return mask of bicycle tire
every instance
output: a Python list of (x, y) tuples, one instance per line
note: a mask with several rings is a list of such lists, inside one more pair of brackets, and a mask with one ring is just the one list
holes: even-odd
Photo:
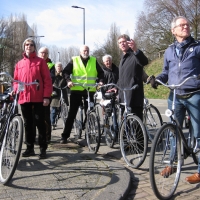
[(147, 135), (150, 142), (152, 142), (155, 135), (158, 129), (162, 126), (163, 122), (161, 115), (159, 111), (156, 107), (151, 104), (150, 104), (144, 114), (144, 124), (146, 128), (147, 132)]
[(74, 129), (75, 134), (74, 135), (76, 139), (81, 139), (82, 135), (82, 126), (80, 121), (76, 119), (75, 119), (73, 127)]
[[(140, 118), (133, 114), (129, 114), (122, 122), (120, 129), (120, 149), (123, 157), (128, 166), (133, 167), (131, 168), (136, 168), (140, 167), (143, 163), (146, 157), (148, 145), (146, 130)], [(126, 119), (126, 124), (125, 122)]]
[[(179, 136), (180, 135), (176, 133), (176, 129), (175, 125), (169, 123), (163, 125), (156, 134), (152, 145), (150, 155), (149, 170), (151, 185), (154, 192), (154, 193), (158, 199), (170, 199), (173, 195), (178, 185), (179, 180), (181, 171), (181, 162), (182, 164), (181, 155), (181, 140)], [(164, 168), (165, 170), (167, 166), (171, 167), (172, 171), (168, 170), (168, 173), (164, 173)], [(170, 148), (173, 147), (175, 148)]]
[(100, 126), (98, 118), (95, 112), (91, 112), (88, 114), (88, 118), (86, 124), (86, 139), (89, 150), (93, 153), (96, 154), (98, 151), (100, 144), (101, 137), (100, 132)]
[(104, 132), (106, 145), (111, 148), (113, 148), (114, 144), (115, 141), (111, 132), (112, 130), (112, 124), (111, 126), (109, 122), (110, 118), (108, 117), (106, 117), (104, 127)]
[(64, 130), (66, 120), (68, 116), (68, 108), (66, 103), (62, 103), (61, 106), (61, 116), (63, 123), (63, 128)]
[(0, 157), (0, 182), (4, 184), (5, 186), (11, 180), (15, 172), (20, 156), (23, 138), (23, 123), (21, 117), (17, 116), (15, 116), (10, 122), (8, 132), (5, 134), (1, 148)]

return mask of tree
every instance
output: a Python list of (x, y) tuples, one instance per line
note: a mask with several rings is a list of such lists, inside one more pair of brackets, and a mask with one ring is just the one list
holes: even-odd
[(191, 32), (192, 36), (196, 39), (198, 38), (200, 17), (200, 0), (145, 0), (144, 4), (146, 9), (145, 8), (145, 13), (141, 12), (137, 19), (135, 35), (135, 39), (138, 45), (144, 52), (148, 56), (151, 61), (157, 57), (158, 57), (158, 52), (163, 51), (173, 42), (174, 38), (171, 32), (171, 22), (174, 17), (179, 15), (184, 16), (190, 21), (192, 27)]
[(113, 59), (113, 63), (115, 63), (118, 67), (120, 60), (121, 54), (120, 50), (118, 46), (118, 38), (120, 34), (119, 28), (117, 27), (115, 23), (113, 23), (112, 25), (111, 23), (110, 31), (104, 44), (99, 47), (100, 46), (96, 45), (96, 49), (93, 53), (93, 54), (97, 59), (99, 63), (102, 63), (102, 56), (106, 55), (104, 54), (109, 54), (111, 55)]

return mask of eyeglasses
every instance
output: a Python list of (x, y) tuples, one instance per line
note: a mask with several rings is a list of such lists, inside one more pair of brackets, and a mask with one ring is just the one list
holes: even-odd
[(27, 43), (27, 44), (24, 45), (26, 46), (34, 46), (34, 44)]
[(45, 54), (49, 54), (46, 52), (40, 52), (38, 53)]
[(185, 26), (188, 27), (191, 25), (187, 24), (180, 24), (178, 25), (177, 25), (173, 28), (179, 27), (184, 28)]

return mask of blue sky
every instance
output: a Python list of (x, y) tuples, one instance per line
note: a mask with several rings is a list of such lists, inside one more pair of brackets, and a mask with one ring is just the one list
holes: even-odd
[(66, 48), (73, 45), (78, 47), (83, 44), (83, 10), (70, 7), (73, 5), (85, 8), (85, 43), (90, 46), (91, 50), (93, 49), (95, 44), (102, 45), (105, 41), (110, 29), (111, 24), (114, 23), (120, 28), (121, 33), (129, 33), (130, 37), (133, 37), (135, 28), (135, 19), (140, 12), (144, 10), (144, 5), (143, 7), (144, 0), (129, 0), (125, 1), (117, 0), (47, 0), (24, 1), (20, 0), (0, 0), (0, 17), (8, 17), (12, 14), (25, 14), (29, 25), (36, 24), (38, 31), (38, 35), (42, 35), (46, 36), (39, 41), (46, 45), (55, 45), (58, 47), (64, 47)]

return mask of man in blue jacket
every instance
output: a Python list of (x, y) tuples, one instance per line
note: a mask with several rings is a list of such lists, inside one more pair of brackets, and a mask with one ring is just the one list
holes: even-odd
[[(188, 77), (200, 74), (200, 43), (192, 38), (190, 34), (190, 26), (189, 22), (184, 16), (179, 16), (174, 18), (171, 24), (171, 29), (172, 33), (175, 37), (175, 42), (169, 46), (165, 52), (164, 59), (164, 65), (162, 73), (155, 78), (158, 79), (165, 83), (172, 84), (179, 84)], [(200, 80), (191, 79), (187, 82), (177, 90), (176, 109), (176, 115), (181, 126), (182, 126), (185, 115), (186, 109), (191, 117), (192, 131), (194, 131), (194, 135), (196, 139), (196, 151), (200, 150)], [(199, 161), (197, 173), (191, 176), (185, 178), (190, 183), (200, 183), (200, 159)], [(162, 175), (166, 173), (171, 174), (173, 170), (168, 166), (163, 170)], [(168, 103), (170, 109), (171, 107), (173, 96), (172, 92), (170, 92)]]

